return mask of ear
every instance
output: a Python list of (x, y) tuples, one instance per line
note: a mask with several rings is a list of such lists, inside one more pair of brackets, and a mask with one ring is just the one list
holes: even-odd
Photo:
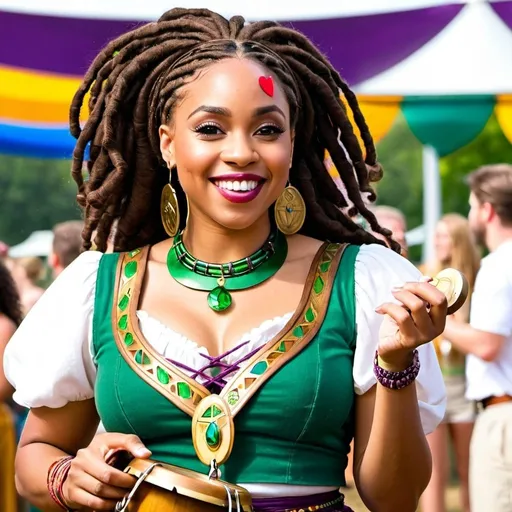
[(175, 166), (176, 162), (174, 154), (174, 131), (170, 126), (166, 125), (161, 125), (159, 128), (160, 148), (163, 160), (167, 163), (168, 167), (171, 168)]
[(495, 210), (491, 203), (485, 202), (484, 204), (483, 202), (481, 209), (483, 220), (487, 223), (493, 220), (496, 215), (497, 215)]
[(52, 252), (48, 255), (48, 264), (52, 269), (56, 269), (59, 265), (60, 264), (59, 259), (56, 253)]

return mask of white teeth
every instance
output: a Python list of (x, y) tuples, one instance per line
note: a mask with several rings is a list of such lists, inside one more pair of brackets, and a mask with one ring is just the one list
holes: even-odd
[(241, 181), (227, 181), (223, 180), (221, 181), (214, 181), (215, 185), (220, 188), (232, 191), (238, 191), (242, 192), (254, 190), (258, 186), (258, 182), (253, 180), (249, 181), (245, 180)]

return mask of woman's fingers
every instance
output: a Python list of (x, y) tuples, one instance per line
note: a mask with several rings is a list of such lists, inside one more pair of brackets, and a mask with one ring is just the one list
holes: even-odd
[(63, 486), (63, 496), (69, 508), (79, 510), (113, 510), (116, 503), (122, 499), (135, 484), (135, 478), (112, 466), (116, 454), (121, 451), (128, 452), (132, 457), (147, 458), (152, 454), (137, 436), (124, 434), (110, 433), (104, 433), (96, 436), (87, 448), (79, 450), (72, 460), (69, 472)]
[(416, 347), (433, 339), (444, 331), (447, 306), (446, 296), (430, 284), (425, 282), (409, 283), (392, 290), (393, 296), (399, 301), (400, 305), (391, 302), (383, 304), (376, 309), (377, 313), (387, 314), (398, 326), (397, 341), (398, 345), (410, 347)]
[(389, 302), (381, 305), (376, 311), (381, 314), (386, 314), (396, 323), (400, 336), (396, 338), (397, 343), (401, 339), (415, 339), (417, 336), (417, 329), (411, 316), (407, 310), (402, 306)]
[(415, 295), (429, 305), (429, 314), (436, 331), (436, 336), (443, 333), (447, 310), (447, 299), (443, 292), (442, 292), (429, 283), (425, 282), (417, 283), (411, 282), (404, 285), (403, 290), (410, 292)]
[(101, 498), (82, 489), (78, 488), (72, 488), (66, 496), (66, 504), (73, 504), (73, 510), (89, 510), (98, 511), (102, 510), (113, 511), (116, 505), (119, 500), (113, 499), (115, 500), (105, 499)]
[[(127, 489), (110, 485), (103, 482), (86, 473), (82, 473), (75, 482), (77, 488), (81, 489), (95, 496), (103, 499), (120, 500), (130, 491)], [(135, 479), (131, 477), (133, 487)]]
[(146, 458), (151, 455), (151, 451), (147, 449), (140, 439), (137, 435), (114, 433), (105, 433), (97, 436), (91, 445), (95, 445), (102, 454), (103, 458), (106, 459), (115, 451), (125, 451), (129, 453), (134, 457), (142, 458)]
[[(102, 484), (123, 489), (128, 489), (132, 488), (135, 482), (132, 476), (111, 466), (102, 460), (88, 453), (79, 459), (80, 465), (76, 472), (81, 471), (92, 477)], [(70, 472), (74, 469), (72, 465)]]
[(401, 288), (401, 289), (392, 291), (394, 297), (399, 301), (408, 312), (418, 330), (423, 333), (427, 333), (431, 331), (433, 327), (431, 318), (427, 309), (427, 305), (424, 300), (411, 292)]

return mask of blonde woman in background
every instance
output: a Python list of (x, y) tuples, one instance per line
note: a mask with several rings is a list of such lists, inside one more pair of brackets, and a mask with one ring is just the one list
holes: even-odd
[[(421, 504), (421, 512), (445, 512), (445, 494), (449, 473), (449, 439), (453, 444), (457, 471), (460, 482), (461, 511), (469, 512), (468, 477), (469, 455), (469, 447), (475, 416), (475, 404), (465, 399), (465, 355), (457, 350), (441, 336), (434, 340), (447, 391), (447, 408), (445, 418), (435, 431), (427, 437), (432, 452), (433, 468), (431, 480), (422, 497)], [(443, 216), (437, 225), (435, 235), (436, 260), (429, 263), (422, 270), (425, 275), (435, 275), (444, 268), (451, 267), (458, 269), (467, 277), (471, 291), (480, 265), (480, 257), (469, 228), (467, 219), (459, 214), (452, 213)], [(454, 316), (467, 323), (469, 317), (470, 299), (464, 305)]]
[(38, 286), (38, 282), (45, 277), (45, 268), (41, 259), (37, 257), (23, 257), (15, 259), (7, 259), (6, 264), (14, 280), (21, 299), (23, 314), (25, 316), (44, 293), (44, 289)]

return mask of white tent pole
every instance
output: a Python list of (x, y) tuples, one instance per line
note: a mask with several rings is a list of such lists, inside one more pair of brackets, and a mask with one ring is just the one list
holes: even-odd
[(423, 148), (423, 208), (424, 238), (422, 258), (424, 262), (431, 261), (434, 255), (434, 247), (433, 243), (435, 230), (436, 225), (441, 215), (441, 188), (439, 168), (439, 159), (436, 150), (431, 146), (425, 145)]

